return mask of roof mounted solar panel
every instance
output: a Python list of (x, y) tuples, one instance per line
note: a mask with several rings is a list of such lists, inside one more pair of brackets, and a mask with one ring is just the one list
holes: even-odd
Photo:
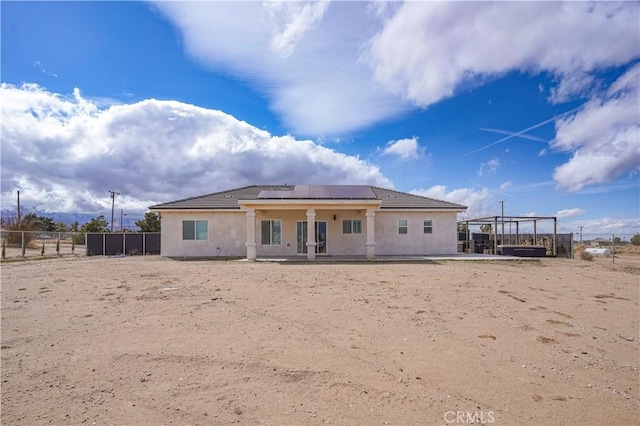
[(372, 190), (370, 186), (366, 185), (345, 185), (341, 186), (335, 185), (329, 187), (330, 192), (333, 198), (358, 199), (377, 199), (376, 195)]
[(287, 199), (291, 198), (292, 191), (286, 190), (261, 190), (256, 198), (259, 199)]
[(378, 199), (370, 186), (366, 185), (296, 185), (292, 191), (288, 190), (261, 190), (257, 197), (259, 199)]

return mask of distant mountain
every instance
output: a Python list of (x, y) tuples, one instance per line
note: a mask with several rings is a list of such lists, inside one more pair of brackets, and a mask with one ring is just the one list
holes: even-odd
[[(93, 213), (80, 213), (58, 212), (47, 212), (25, 207), (21, 208), (22, 216), (32, 213), (38, 216), (51, 218), (56, 223), (60, 222), (70, 226), (76, 221), (81, 226), (86, 223), (99, 216), (101, 214)], [(126, 214), (123, 219), (124, 227), (131, 230), (137, 230), (138, 228), (135, 224), (135, 222), (144, 219), (144, 214)], [(16, 217), (16, 209), (4, 209), (0, 211), (1, 218)], [(114, 230), (120, 230), (120, 215), (115, 213), (114, 220)], [(103, 215), (108, 222), (110, 222), (110, 213)]]

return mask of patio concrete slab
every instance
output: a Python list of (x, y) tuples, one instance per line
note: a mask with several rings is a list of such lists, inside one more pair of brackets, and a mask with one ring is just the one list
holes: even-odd
[[(458, 254), (432, 255), (396, 256), (377, 256), (372, 259), (368, 259), (364, 256), (317, 256), (315, 260), (308, 260), (305, 256), (283, 257), (261, 257), (256, 259), (257, 262), (305, 263), (411, 263), (443, 261), (486, 261), (493, 260), (506, 261), (521, 260), (536, 261), (540, 258), (528, 257), (522, 257), (501, 255), (483, 254), (468, 254), (460, 253)], [(241, 261), (247, 261), (245, 258)]]

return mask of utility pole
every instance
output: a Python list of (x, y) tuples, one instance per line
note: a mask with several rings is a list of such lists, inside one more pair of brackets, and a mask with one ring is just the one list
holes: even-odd
[(18, 189), (17, 194), (17, 221), (19, 225), (21, 221), (21, 217), (20, 198), (20, 192)]
[(501, 214), (502, 232), (501, 230), (502, 235), (501, 240), (501, 244), (505, 245), (504, 244), (504, 203), (505, 201), (503, 200), (498, 202), (501, 204)]
[(110, 229), (111, 227), (111, 232), (113, 232), (114, 216), (114, 209), (115, 197), (121, 194), (118, 192), (114, 192), (116, 191), (109, 190), (108, 193), (109, 191), (112, 201), (111, 218)]
[(581, 245), (582, 243), (582, 231), (584, 226), (579, 226), (580, 232), (579, 236), (580, 234), (579, 241)]

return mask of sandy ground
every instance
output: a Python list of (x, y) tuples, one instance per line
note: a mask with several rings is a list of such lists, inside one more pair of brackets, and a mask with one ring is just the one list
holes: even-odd
[(639, 309), (640, 257), (593, 261), (553, 259), (539, 261), (455, 262), (400, 264), (290, 264), (208, 261), (177, 261), (151, 256), (122, 258), (72, 257), (1, 264), (2, 349), (1, 418), (2, 425), (77, 424), (312, 424), (463, 424), (472, 422), (497, 425), (554, 424), (639, 424)]

